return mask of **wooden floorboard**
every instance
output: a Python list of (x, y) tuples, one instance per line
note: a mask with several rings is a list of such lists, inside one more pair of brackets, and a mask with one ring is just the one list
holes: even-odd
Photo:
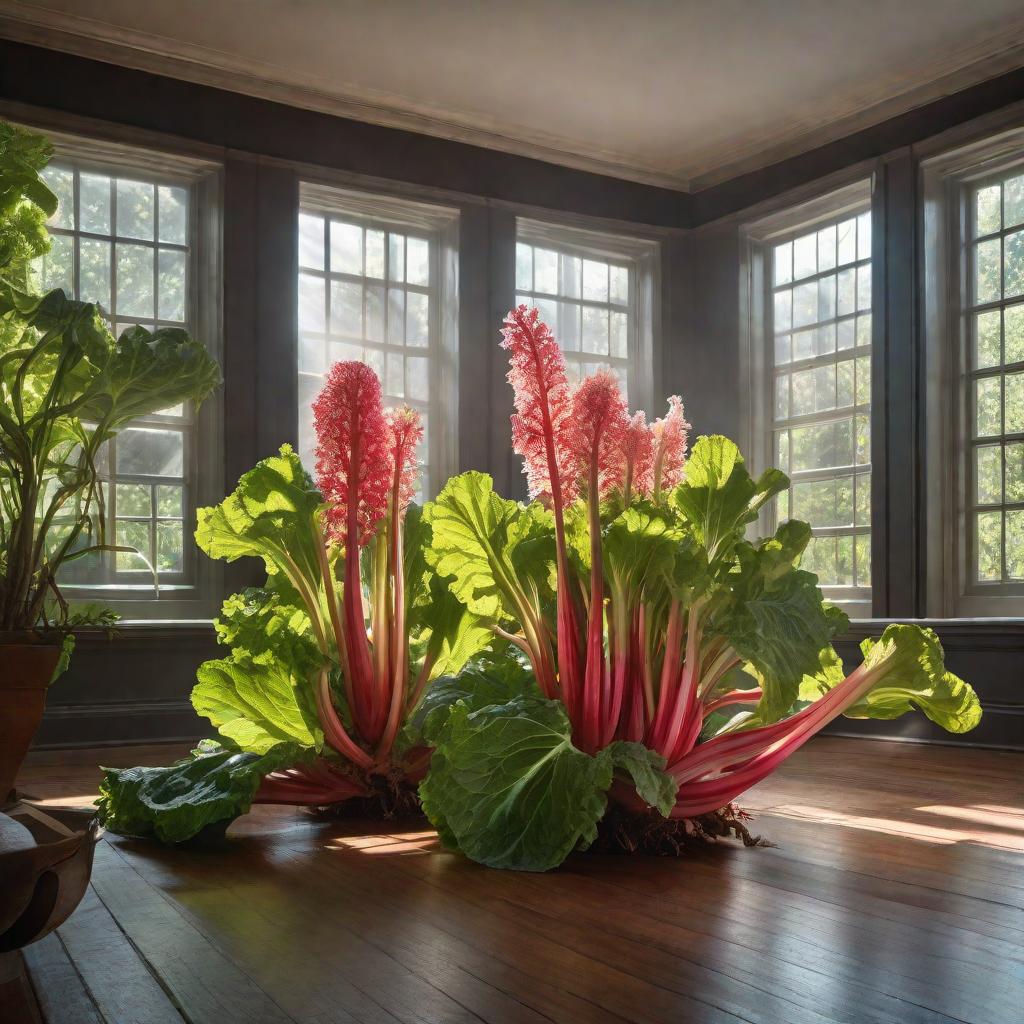
[[(26, 952), (26, 961), (49, 1024), (65, 1024), (69, 1006), (80, 1006), (83, 1024), (136, 1021), (158, 1024), (279, 1024), (573, 1024), (816, 1024), (836, 1021), (851, 1024), (1007, 1024), (1024, 1018), (1024, 754), (819, 737), (743, 801), (775, 848), (749, 850), (727, 842), (676, 860), (579, 854), (546, 876), (492, 872), (443, 850), (425, 824), (391, 826), (315, 818), (297, 810), (260, 808), (233, 826), (227, 845), (214, 849), (167, 848), (108, 836), (98, 852), (91, 896), (56, 935)], [(179, 749), (154, 747), (34, 754), (21, 784), (45, 801), (85, 803), (96, 793), (96, 764), (167, 763)]]

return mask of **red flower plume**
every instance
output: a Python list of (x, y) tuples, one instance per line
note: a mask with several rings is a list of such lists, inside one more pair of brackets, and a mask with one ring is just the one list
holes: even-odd
[(555, 500), (567, 504), (575, 495), (575, 481), (565, 474), (572, 460), (567, 444), (567, 436), (572, 430), (571, 396), (563, 354), (547, 325), (540, 321), (537, 309), (521, 305), (509, 313), (504, 322), (502, 347), (509, 351), (510, 367), (507, 378), (514, 391), (516, 413), (511, 417), (513, 450), (522, 457), (531, 495), (550, 493)]
[(361, 361), (335, 363), (313, 405), (317, 437), (316, 460), (317, 483), (328, 505), (325, 516), (328, 535), (340, 544), (347, 545), (352, 528), (356, 533), (355, 542), (359, 545), (367, 544), (377, 524), (386, 514), (393, 465), (389, 431), (383, 410), (381, 385), (373, 371)]
[(390, 436), (389, 443), (393, 467), (399, 483), (399, 513), (403, 512), (415, 493), (418, 474), (417, 447), (423, 436), (423, 428), (419, 412), (407, 406), (389, 409), (385, 415)]
[(625, 477), (624, 438), (630, 423), (626, 402), (617, 379), (610, 370), (602, 369), (581, 381), (573, 395), (572, 406), (572, 432), (569, 436), (569, 446), (575, 458), (576, 479), (585, 478), (595, 461), (600, 495), (604, 496), (613, 488), (621, 486)]
[(681, 481), (686, 460), (688, 439), (688, 432), (691, 426), (685, 419), (682, 402), (679, 396), (674, 395), (669, 398), (669, 410), (666, 416), (655, 421), (651, 426), (655, 450), (655, 470), (661, 480), (653, 480), (653, 486), (656, 490), (673, 487)]
[(650, 494), (653, 483), (654, 449), (654, 438), (652, 430), (648, 425), (644, 411), (637, 411), (629, 420), (623, 435), (622, 445), (625, 464), (626, 480), (633, 491), (646, 495)]

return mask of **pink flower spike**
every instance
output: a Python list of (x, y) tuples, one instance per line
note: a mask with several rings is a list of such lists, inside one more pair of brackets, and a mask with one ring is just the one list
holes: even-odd
[(399, 513), (403, 512), (415, 494), (419, 469), (417, 457), (417, 447), (424, 434), (420, 413), (408, 406), (389, 409), (385, 415), (390, 435), (390, 449), (392, 453), (392, 464), (399, 477)]
[(362, 546), (369, 541), (377, 524), (386, 514), (392, 475), (392, 458), (389, 429), (384, 415), (380, 382), (370, 367), (359, 361), (337, 362), (330, 370), (325, 384), (313, 404), (317, 437), (316, 460), (317, 482), (328, 506), (324, 516), (330, 538), (343, 546), (348, 544), (350, 530), (355, 527), (355, 543)]
[(682, 479), (685, 465), (688, 445), (688, 432), (691, 426), (685, 419), (682, 401), (679, 396), (674, 395), (669, 398), (669, 410), (666, 416), (655, 421), (651, 426), (655, 451), (653, 473), (652, 490), (656, 495), (662, 490), (676, 486)]
[(572, 428), (571, 397), (564, 356), (548, 326), (540, 321), (537, 309), (521, 305), (509, 313), (504, 322), (502, 347), (509, 351), (510, 367), (507, 378), (513, 388), (516, 412), (512, 417), (512, 444), (514, 451), (522, 457), (531, 495), (551, 494), (554, 504), (563, 506), (576, 496), (570, 479), (552, 479), (552, 470), (557, 478), (563, 478), (571, 458), (566, 442)]
[(569, 436), (569, 447), (574, 457), (574, 474), (577, 479), (586, 478), (592, 465), (592, 460), (596, 459), (599, 495), (603, 497), (612, 489), (622, 485), (626, 473), (625, 436), (630, 424), (626, 402), (617, 379), (610, 370), (604, 369), (581, 381), (573, 395), (572, 406), (572, 432)]
[(653, 486), (654, 438), (652, 430), (646, 423), (646, 414), (642, 411), (638, 411), (630, 418), (623, 435), (623, 449), (625, 464), (624, 498), (628, 501), (632, 492), (649, 495)]

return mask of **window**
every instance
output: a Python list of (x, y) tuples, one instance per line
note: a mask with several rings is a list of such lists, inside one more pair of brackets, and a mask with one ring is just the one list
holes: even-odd
[(853, 615), (871, 614), (871, 404), (872, 286), (870, 198), (866, 186), (857, 186), (768, 222), (758, 242), (764, 284), (759, 319), (763, 326), (763, 346), (757, 362), (763, 390), (759, 431), (764, 461), (782, 469), (791, 479), (790, 489), (779, 496), (764, 525), (769, 530), (789, 518), (810, 522), (812, 537), (801, 566), (816, 574), (828, 598), (844, 604)]
[(1024, 129), (1015, 129), (930, 156), (923, 161), (922, 254), (926, 367), (927, 467), (928, 531), (928, 613), (933, 616), (1010, 616), (1024, 614)]
[(516, 279), (517, 303), (538, 307), (542, 320), (549, 325), (565, 354), (570, 379), (573, 383), (601, 368), (610, 368), (619, 378), (632, 405), (650, 409), (653, 389), (653, 302), (656, 243), (564, 227), (558, 227), (520, 218), (517, 222)]
[[(57, 140), (56, 157), (42, 174), (60, 202), (49, 224), (53, 249), (37, 261), (38, 284), (44, 289), (61, 288), (74, 297), (97, 303), (116, 338), (130, 326), (183, 328), (211, 344), (217, 331), (211, 291), (215, 274), (205, 273), (214, 252), (198, 253), (197, 238), (208, 227), (207, 196), (215, 169), (209, 165), (112, 147), (97, 141)], [(204, 414), (206, 459), (199, 457), (200, 417), (187, 403), (135, 421), (107, 444), (101, 455), (104, 508), (110, 541), (135, 548), (142, 554), (103, 551), (69, 564), (64, 584), (78, 590), (102, 589), (104, 601), (134, 600), (129, 614), (181, 616), (174, 598), (196, 598), (200, 572), (191, 537), (197, 503), (218, 497), (207, 471), (217, 454), (208, 413)], [(160, 604), (149, 611), (138, 606), (156, 597), (152, 569), (158, 573)]]
[(965, 445), (967, 492), (967, 561), (972, 586), (1019, 587), (1024, 594), (1024, 171), (1018, 171), (970, 188), (968, 210), (970, 233), (967, 261), (969, 268), (964, 332), (969, 339), (965, 377), (967, 407), (971, 409), (969, 443)]
[(344, 360), (362, 360), (372, 367), (381, 380), (387, 406), (407, 404), (421, 411), (425, 431), (421, 449), (420, 496), (431, 497), (456, 468), (457, 389), (456, 346), (457, 301), (454, 261), (457, 213), (420, 204), (303, 184), (299, 217), (298, 340), (299, 452), (304, 463), (312, 472), (316, 442), (311, 405), (331, 364)]

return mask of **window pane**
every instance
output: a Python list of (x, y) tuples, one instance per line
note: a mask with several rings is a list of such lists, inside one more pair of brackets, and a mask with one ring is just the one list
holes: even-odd
[(161, 242), (183, 245), (187, 242), (188, 224), (188, 192), (184, 188), (161, 186), (158, 189), (159, 213), (159, 238)]
[(1024, 231), (1017, 231), (1004, 236), (1004, 259), (1003, 282), (1004, 295), (1008, 298), (1024, 294)]
[(1001, 187), (996, 185), (977, 190), (975, 204), (975, 235), (986, 235), (999, 230), (1001, 225)]
[(1010, 364), (1024, 361), (1024, 303), (1006, 307), (1003, 313), (1004, 346), (1005, 350), (1004, 357), (1005, 363)]
[(146, 318), (151, 318), (155, 315), (154, 300), (154, 250), (150, 247), (132, 244), (118, 243), (116, 247), (117, 253), (117, 284), (116, 311), (119, 315)]
[(799, 237), (793, 241), (794, 270), (793, 274), (795, 281), (806, 277), (814, 275), (817, 271), (817, 237), (815, 233)]
[[(313, 470), (316, 439), (311, 406), (331, 366), (338, 361), (360, 360), (372, 369), (381, 381), (386, 406), (413, 404), (426, 420), (434, 396), (431, 381), (434, 355), (440, 341), (432, 323), (434, 296), (431, 266), (435, 241), (421, 235), (408, 235), (394, 223), (375, 223), (362, 209), (349, 213), (304, 207), (298, 218), (299, 245), (307, 250), (299, 265), (323, 267), (320, 274), (299, 273), (298, 346), (299, 454), (307, 468)], [(327, 267), (322, 266), (322, 240), (325, 222), (329, 241)], [(517, 251), (518, 273), (524, 273), (523, 259), (532, 254)]]
[[(813, 537), (801, 564), (826, 587), (859, 588), (854, 597), (864, 600), (871, 583), (870, 533), (871, 517), (870, 447), (871, 361), (871, 229), (869, 210), (855, 216), (825, 223), (772, 247), (769, 279), (772, 283), (770, 352), (776, 367), (799, 364), (792, 372), (775, 374), (772, 408), (775, 427), (776, 464), (791, 477), (791, 491), (779, 499), (775, 515), (810, 522)], [(858, 415), (837, 416), (837, 411), (858, 407)]]
[(110, 235), (111, 225), (111, 180), (109, 176), (97, 174), (82, 173), (79, 178), (79, 195), (80, 227), (82, 231), (106, 235)]
[(161, 320), (180, 322), (185, 321), (185, 294), (186, 260), (185, 253), (177, 250), (161, 250), (159, 254), (158, 315)]
[(324, 270), (324, 233), (325, 227), (324, 218), (300, 212), (299, 219), (299, 266), (319, 270)]
[(111, 242), (104, 240), (97, 240), (89, 238), (81, 238), (79, 246), (80, 272), (80, 285), (82, 294), (89, 296), (89, 300), (98, 303), (104, 311), (109, 313), (111, 309)]
[[(74, 294), (74, 262), (77, 255), (78, 298), (97, 303), (116, 337), (138, 324), (152, 330), (158, 320), (189, 329), (190, 186), (147, 181), (144, 174), (121, 176), (71, 166), (58, 168), (56, 182), (64, 206), (56, 219), (68, 232), (55, 237), (55, 251), (39, 262), (39, 273)], [(71, 565), (65, 582), (71, 585), (117, 584), (119, 573), (131, 573), (133, 584), (148, 575), (147, 559), (166, 571), (184, 572), (185, 531), (182, 524), (193, 516), (186, 502), (186, 434), (192, 435), (192, 412), (186, 403), (159, 414), (177, 424), (173, 430), (140, 423), (127, 427), (105, 446), (100, 468), (104, 478), (113, 538), (140, 549), (141, 556), (128, 552), (104, 553)], [(164, 527), (164, 558), (156, 558), (161, 534), (158, 521), (177, 524)], [(74, 195), (78, 196), (78, 223), (74, 215)]]
[(974, 321), (975, 353), (975, 368), (985, 368), (998, 365), (1001, 361), (1000, 333), (1001, 327), (1001, 315), (999, 310), (992, 310), (975, 315)]
[(407, 237), (406, 256), (407, 282), (414, 285), (425, 286), (429, 285), (429, 246), (427, 241), (421, 238)]
[(1002, 420), (1001, 415), (1001, 404), (1002, 396), (1001, 379), (997, 377), (988, 377), (976, 381), (975, 388), (975, 436), (982, 437), (998, 435), (1001, 431)]
[(773, 278), (775, 286), (790, 283), (792, 279), (792, 254), (793, 242), (787, 242), (782, 245), (776, 246), (773, 252)]
[(158, 521), (156, 528), (156, 564), (159, 572), (180, 572), (183, 566), (184, 530), (182, 521)]
[(58, 198), (58, 208), (48, 222), (50, 227), (75, 229), (74, 188), (74, 171), (51, 164), (43, 170), (41, 176)]
[(116, 438), (116, 469), (119, 475), (140, 475), (162, 477), (181, 477), (184, 468), (183, 451), (183, 435), (177, 431), (137, 428), (123, 430)]
[(332, 220), (330, 226), (330, 268), (333, 273), (341, 273), (361, 275), (363, 270), (362, 253), (363, 229), (358, 225)]
[(70, 236), (55, 235), (50, 238), (51, 244), (50, 251), (41, 257), (36, 264), (36, 269), (39, 276), (41, 290), (45, 292), (59, 288), (69, 295), (73, 295), (73, 264), (74, 242)]
[(1000, 298), (1001, 288), (1000, 266), (1001, 258), (1001, 246), (999, 238), (976, 244), (975, 249), (975, 294), (978, 302), (988, 302)]
[(154, 239), (155, 208), (155, 187), (149, 183), (118, 179), (116, 189), (116, 201), (117, 233), (118, 237), (150, 240)]
[(975, 473), (976, 489), (975, 500), (979, 505), (994, 504), (1000, 504), (1002, 500), (1002, 447), (997, 445), (987, 445), (976, 449), (976, 468)]
[(532, 247), (518, 242), (516, 248), (516, 287), (521, 290), (531, 290), (533, 286), (533, 264), (532, 257), (533, 251)]
[(1005, 227), (1012, 227), (1024, 223), (1024, 175), (1018, 175), (1003, 182), (1003, 196)]
[[(517, 301), (537, 308), (541, 319), (551, 328), (567, 360), (567, 373), (572, 384), (602, 368), (610, 368), (621, 381), (625, 392), (631, 361), (637, 357), (630, 347), (635, 343), (637, 329), (631, 267), (620, 262), (612, 263), (587, 251), (573, 252), (573, 245), (551, 242), (542, 246), (532, 245), (520, 238), (517, 243)], [(528, 276), (532, 268), (533, 282)]]
[(975, 517), (975, 546), (977, 554), (977, 578), (982, 581), (998, 581), (1002, 576), (1002, 512), (979, 512)]

